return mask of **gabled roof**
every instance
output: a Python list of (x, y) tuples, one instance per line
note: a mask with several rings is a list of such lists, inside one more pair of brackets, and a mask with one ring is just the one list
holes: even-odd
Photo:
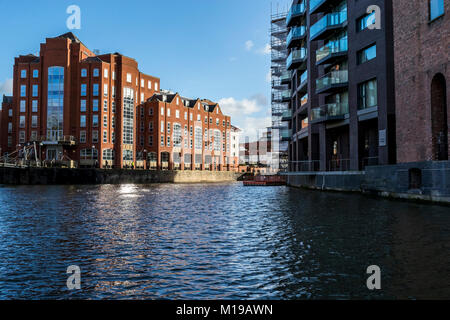
[(63, 34), (56, 37), (55, 36), (56, 40), (58, 38), (65, 38), (71, 40), (72, 42), (81, 43), (82, 43), (72, 32), (68, 32), (68, 33)]
[(81, 61), (84, 62), (90, 63), (97, 62), (104, 62), (101, 59), (95, 56), (96, 57), (89, 57)]

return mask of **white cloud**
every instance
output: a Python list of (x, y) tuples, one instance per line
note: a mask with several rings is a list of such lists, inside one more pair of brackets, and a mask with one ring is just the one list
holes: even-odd
[(261, 130), (271, 125), (271, 118), (266, 116), (267, 112), (263, 112), (263, 116), (259, 116), (258, 114), (268, 108), (268, 102), (267, 97), (261, 94), (257, 94), (247, 99), (238, 100), (232, 97), (220, 99), (218, 102), (224, 114), (231, 116), (232, 124), (243, 130), (242, 137), (249, 136), (251, 140), (256, 138), (258, 130)]
[(11, 96), (12, 95), (13, 87), (13, 79), (6, 79), (5, 82), (0, 83), (0, 104), (1, 104), (3, 96), (3, 95), (7, 95)]
[(253, 50), (251, 49), (255, 46), (254, 45), (253, 41), (249, 40), (245, 42), (245, 47), (247, 51)]
[(269, 83), (271, 83), (272, 77), (271, 71), (269, 71), (266, 75), (266, 81)]
[(270, 44), (266, 44), (265, 47), (262, 48), (257, 51), (257, 53), (264, 55), (268, 55), (271, 54), (271, 48)]

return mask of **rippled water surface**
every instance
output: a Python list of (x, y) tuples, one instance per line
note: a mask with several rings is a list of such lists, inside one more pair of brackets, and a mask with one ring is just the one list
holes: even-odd
[[(295, 299), (450, 298), (450, 208), (392, 201), (355, 195), (315, 192), (282, 187), (246, 188), (237, 183), (210, 185), (96, 186), (0, 187), (0, 298), (13, 299), (215, 299)], [(369, 265), (379, 265), (382, 271), (382, 290), (374, 292), (366, 288), (366, 270)], [(66, 289), (66, 268), (71, 265), (81, 266), (82, 288), (79, 292)]]

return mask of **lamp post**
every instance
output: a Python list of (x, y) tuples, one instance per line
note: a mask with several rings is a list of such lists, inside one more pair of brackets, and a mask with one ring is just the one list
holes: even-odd
[(95, 151), (96, 149), (95, 145), (92, 145), (92, 153), (93, 167), (95, 167), (94, 156)]
[(143, 156), (144, 170), (148, 169), (147, 168), (147, 158), (146, 153), (147, 155), (147, 151), (145, 148), (143, 151)]

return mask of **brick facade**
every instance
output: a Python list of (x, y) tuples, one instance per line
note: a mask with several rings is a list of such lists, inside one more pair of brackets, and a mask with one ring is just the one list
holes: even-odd
[[(397, 155), (398, 163), (437, 160), (436, 151), (436, 144), (438, 140), (436, 133), (438, 129), (432, 130), (433, 126), (442, 126), (444, 112), (432, 109), (432, 104), (436, 105), (435, 100), (436, 93), (432, 94), (432, 83), (436, 76), (442, 75), (447, 85), (450, 80), (450, 0), (444, 0), (444, 15), (430, 22), (428, 1), (394, 0), (393, 3), (394, 35), (395, 77), (396, 99)], [(450, 123), (450, 95), (447, 88), (446, 98), (447, 118), (447, 124)]]

